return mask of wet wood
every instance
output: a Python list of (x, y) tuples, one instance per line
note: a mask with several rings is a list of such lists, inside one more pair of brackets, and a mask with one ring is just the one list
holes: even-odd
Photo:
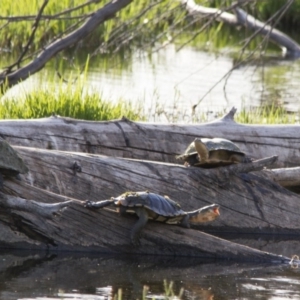
[(278, 155), (279, 157), (274, 167), (294, 167), (300, 165), (300, 125), (242, 125), (235, 122), (234, 117), (235, 109), (232, 109), (227, 115), (220, 119), (209, 123), (186, 125), (164, 124), (155, 124), (129, 121), (125, 119), (105, 122), (82, 121), (68, 118), (53, 117), (35, 120), (0, 120), (0, 136), (6, 139), (10, 144), (15, 145), (57, 150), (100, 154), (112, 156), (183, 164), (176, 160), (175, 156), (183, 152), (187, 146), (197, 137), (220, 137), (229, 139), (236, 143), (246, 154), (255, 159)]

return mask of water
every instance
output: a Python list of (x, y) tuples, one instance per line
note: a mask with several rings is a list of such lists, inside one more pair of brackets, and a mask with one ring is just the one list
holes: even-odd
[(289, 266), (277, 266), (258, 264), (241, 264), (225, 262), (211, 262), (188, 258), (158, 257), (147, 256), (129, 257), (115, 257), (107, 255), (94, 254), (89, 256), (75, 253), (53, 254), (9, 251), (0, 255), (0, 300), (6, 300), (21, 299), (25, 300), (78, 299), (112, 299), (116, 295), (122, 295), (122, 300), (142, 299), (143, 291), (147, 299), (184, 299), (188, 300), (255, 299), (300, 299), (300, 269)]
[[(193, 106), (198, 104), (196, 114), (215, 114), (229, 109), (234, 106), (240, 110), (244, 108), (257, 107), (264, 103), (274, 102), (283, 106), (289, 111), (299, 111), (300, 105), (298, 99), (300, 92), (300, 60), (292, 61), (275, 58), (269, 58), (251, 65), (244, 65), (234, 70), (227, 79), (226, 75), (235, 64), (231, 54), (225, 51), (221, 54), (203, 52), (187, 47), (176, 53), (175, 46), (169, 46), (158, 53), (154, 53), (151, 57), (139, 52), (123, 59), (110, 58), (109, 60), (91, 59), (90, 66), (85, 86), (88, 91), (95, 91), (110, 101), (115, 102), (122, 99), (142, 106), (145, 113), (151, 121), (190, 121)], [(42, 84), (46, 86), (54, 84), (47, 81), (47, 77), (54, 70), (49, 67), (12, 89), (8, 95), (29, 92)], [(70, 70), (65, 70), (64, 77), (68, 78)]]

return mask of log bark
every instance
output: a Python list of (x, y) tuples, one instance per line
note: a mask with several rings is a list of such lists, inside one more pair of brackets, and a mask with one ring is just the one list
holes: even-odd
[(220, 137), (229, 139), (236, 143), (246, 154), (255, 159), (278, 155), (278, 160), (272, 167), (276, 168), (287, 167), (295, 167), (300, 165), (299, 145), (300, 135), (300, 125), (244, 125), (234, 122), (234, 115), (235, 111), (234, 107), (227, 115), (220, 119), (207, 123), (192, 125), (160, 124), (155, 124), (139, 122), (132, 122), (126, 119), (102, 122), (85, 121), (59, 117), (55, 117), (33, 120), (0, 120), (0, 136), (6, 139), (10, 144), (15, 145), (67, 151), (74, 151), (138, 159), (144, 159), (156, 161), (177, 163), (182, 164), (182, 162), (176, 161), (175, 156), (182, 153), (188, 145), (197, 137)]

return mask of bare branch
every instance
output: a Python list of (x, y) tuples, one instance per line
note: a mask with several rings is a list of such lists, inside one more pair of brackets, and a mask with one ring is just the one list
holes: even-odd
[(110, 3), (109, 3), (102, 8), (96, 11), (83, 25), (66, 36), (52, 43), (45, 48), (34, 60), (30, 62), (25, 66), (8, 75), (4, 72), (5, 73), (0, 74), (0, 86), (3, 92), (8, 88), (27, 78), (31, 75), (42, 69), (47, 62), (58, 53), (68, 47), (78, 42), (84, 38), (88, 35), (100, 24), (114, 17), (117, 12), (125, 7), (130, 4), (133, 0), (116, 0)]

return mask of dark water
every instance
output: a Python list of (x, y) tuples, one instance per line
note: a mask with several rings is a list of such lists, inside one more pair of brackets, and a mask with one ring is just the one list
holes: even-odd
[(125, 257), (96, 254), (90, 255), (74, 253), (64, 253), (54, 254), (41, 252), (15, 251), (9, 250), (0, 254), (0, 300), (25, 299), (36, 299), (40, 300), (61, 299), (143, 299), (143, 292), (146, 299), (199, 299), (204, 300), (237, 299), (300, 299), (300, 271), (296, 266), (286, 265), (273, 265), (249, 263), (233, 263), (221, 261), (204, 261), (200, 259), (148, 256), (137, 256)]

